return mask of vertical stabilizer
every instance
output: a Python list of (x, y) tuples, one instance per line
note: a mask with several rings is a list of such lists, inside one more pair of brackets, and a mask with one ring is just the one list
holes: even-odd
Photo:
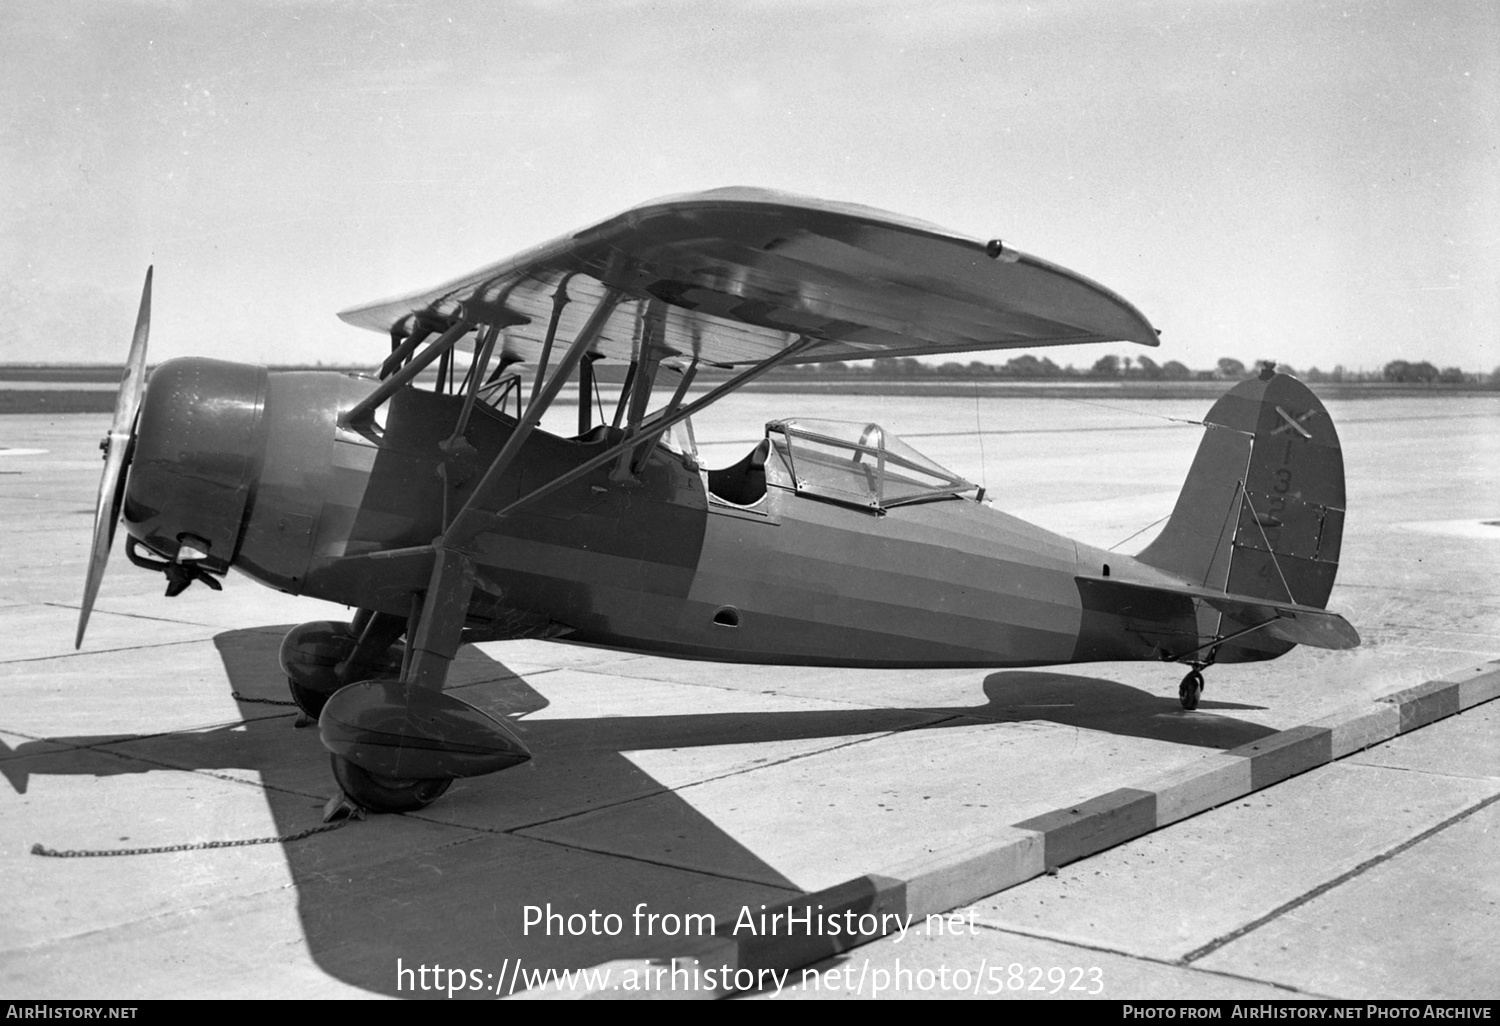
[(1241, 595), (1325, 608), (1336, 575), (1345, 511), (1345, 485), (1342, 455), (1336, 430), (1324, 406), (1304, 384), (1289, 376), (1268, 371), (1237, 385), (1215, 403), (1205, 419), (1207, 430), (1173, 511), (1162, 533), (1136, 557), (1142, 562), (1184, 578), (1192, 584)]

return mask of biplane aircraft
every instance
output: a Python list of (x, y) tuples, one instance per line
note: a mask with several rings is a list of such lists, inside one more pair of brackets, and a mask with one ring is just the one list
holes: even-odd
[[(213, 588), (231, 567), (268, 587), (352, 606), (351, 621), (304, 623), (287, 634), (280, 656), (295, 701), (317, 723), (344, 795), (368, 811), (421, 809), (457, 779), (502, 770), (531, 756), (508, 727), (442, 690), (454, 655), (465, 642), (535, 636), (710, 660), (864, 667), (1013, 667), (1104, 660), (1158, 660), (1188, 665), (1180, 702), (1195, 708), (1209, 664), (1276, 658), (1298, 644), (1342, 649), (1359, 643), (1352, 626), (1325, 608), (1337, 567), (1346, 499), (1339, 439), (1323, 405), (1296, 379), (1267, 370), (1218, 399), (1180, 498), (1159, 536), (1134, 558), (1073, 542), (993, 509), (980, 490), (875, 424), (779, 419), (743, 459), (718, 469), (700, 465), (690, 416), (776, 366), (1123, 340), (1155, 347), (1158, 333), (1126, 300), (1081, 276), (993, 240), (979, 241), (885, 211), (736, 187), (652, 202), (434, 288), (342, 312), (344, 321), (388, 335), (391, 349), (377, 375), (287, 371), (196, 357), (164, 362), (145, 380), (151, 273), (110, 430), (77, 640), (80, 646), (119, 519), (131, 563), (166, 575), (168, 597), (199, 581)], [(578, 397), (576, 432), (567, 437), (539, 426), (565, 389)], [(596, 418), (599, 361), (624, 369), (612, 418)], [(694, 393), (695, 377), (709, 367), (720, 381)]]

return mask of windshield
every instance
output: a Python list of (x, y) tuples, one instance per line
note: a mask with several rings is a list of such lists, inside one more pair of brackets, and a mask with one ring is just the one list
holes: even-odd
[(767, 434), (788, 459), (797, 493), (878, 509), (924, 499), (955, 497), (978, 487), (940, 466), (874, 423), (798, 419), (768, 423)]

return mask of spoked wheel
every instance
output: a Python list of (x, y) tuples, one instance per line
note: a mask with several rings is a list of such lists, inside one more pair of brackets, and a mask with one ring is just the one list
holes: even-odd
[(400, 813), (417, 811), (425, 807), (445, 793), (452, 783), (452, 779), (403, 779), (382, 777), (369, 772), (340, 756), (330, 753), (333, 775), (346, 795), (356, 803), (369, 811), (379, 813)]
[(1195, 710), (1198, 706), (1200, 697), (1204, 688), (1204, 680), (1202, 674), (1195, 668), (1187, 674), (1182, 681), (1179, 688), (1179, 699), (1182, 706), (1185, 710)]

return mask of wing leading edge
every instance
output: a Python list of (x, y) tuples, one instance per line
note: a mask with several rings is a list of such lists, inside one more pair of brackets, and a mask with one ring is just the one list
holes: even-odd
[(925, 223), (874, 209), (758, 189), (730, 188), (654, 201), (433, 288), (342, 311), (338, 316), (352, 325), (398, 335), (417, 318), (449, 324), (465, 316), (471, 321), (504, 323), (505, 349), (527, 358), (541, 346), (554, 311), (553, 296), (561, 284), (570, 298), (558, 326), (563, 338), (575, 335), (606, 290), (619, 290), (623, 298), (589, 349), (594, 355), (630, 360), (648, 318), (660, 319), (653, 331), (667, 351), (719, 365), (751, 365), (773, 357), (806, 336), (821, 341), (788, 362), (812, 362), (1119, 341), (1155, 346), (1157, 333), (1142, 314), (1117, 294), (1073, 272), (999, 244), (969, 239)]

